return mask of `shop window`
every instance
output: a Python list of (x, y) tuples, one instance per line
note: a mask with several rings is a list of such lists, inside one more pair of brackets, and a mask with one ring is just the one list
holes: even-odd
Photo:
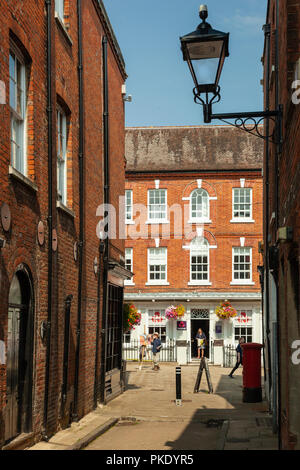
[(131, 332), (129, 331), (130, 332), (126, 332), (123, 336), (123, 343), (126, 344), (130, 344), (131, 340)]
[(244, 338), (246, 343), (252, 342), (252, 327), (246, 326), (248, 327), (243, 327), (237, 326), (234, 328), (235, 342), (238, 342), (240, 337), (242, 337)]
[(152, 336), (155, 332), (159, 334), (159, 337), (162, 343), (166, 343), (166, 336), (167, 338), (166, 330), (166, 326), (167, 322), (165, 316), (165, 311), (163, 310), (149, 310), (148, 313), (148, 333)]

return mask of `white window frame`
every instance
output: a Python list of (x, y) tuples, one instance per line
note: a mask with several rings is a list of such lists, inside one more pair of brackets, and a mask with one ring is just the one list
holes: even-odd
[[(134, 224), (133, 217), (133, 191), (130, 189), (126, 190), (125, 191), (125, 224)], [(130, 194), (130, 204), (128, 204), (128, 202), (127, 195)], [(129, 219), (128, 217), (127, 219), (127, 215), (130, 215)]]
[[(237, 187), (236, 188), (232, 188), (232, 218), (230, 222), (233, 223), (254, 223), (253, 216), (253, 189), (251, 188)], [(237, 190), (240, 194), (240, 192), (245, 191), (243, 192), (250, 191), (250, 216), (248, 217), (240, 217), (235, 216), (235, 193)], [(244, 203), (245, 206), (248, 203)], [(238, 204), (241, 205), (240, 201)]]
[[(133, 272), (133, 248), (125, 248), (125, 268), (128, 269), (127, 264), (127, 260), (130, 260), (130, 271)], [(131, 280), (126, 280), (124, 281), (124, 285), (130, 286), (131, 285), (135, 285), (133, 281), (133, 278), (129, 279)]]
[[(232, 250), (232, 280), (231, 285), (255, 285), (255, 284), (252, 279), (253, 273), (252, 252), (252, 247), (243, 247), (239, 246), (241, 247), (233, 247)], [(236, 252), (237, 250), (245, 252), (245, 257), (246, 255), (246, 251), (249, 250), (250, 260), (250, 278), (248, 279), (235, 279), (234, 275), (236, 271), (235, 272), (234, 265), (237, 264), (249, 264), (247, 263), (240, 263), (242, 262), (235, 263), (234, 257), (236, 256)], [(243, 271), (238, 270), (239, 273), (243, 272)], [(245, 269), (244, 274), (249, 271), (247, 271)], [(240, 257), (241, 253), (239, 253)]]
[[(210, 281), (210, 248), (208, 240), (202, 237), (197, 237), (192, 240), (192, 241), (189, 248), (190, 250), (190, 280), (187, 284), (191, 286), (196, 285), (213, 285)], [(206, 250), (205, 257), (207, 254), (207, 264), (208, 268), (207, 273), (207, 279), (205, 280), (193, 280), (191, 275), (195, 272), (192, 272), (192, 257), (195, 256), (200, 256), (202, 255), (201, 250), (202, 246), (206, 245)], [(203, 245), (195, 243), (199, 240), (202, 240), (202, 244)]]
[(57, 17), (64, 23), (64, 16), (65, 4), (65, 0), (55, 0), (55, 12)]
[[(58, 199), (63, 205), (67, 207), (67, 164), (68, 162), (67, 153), (68, 129), (67, 116), (65, 112), (62, 108), (58, 106), (57, 109), (57, 173), (57, 193)], [(60, 135), (62, 135), (62, 148), (60, 148)], [(63, 125), (61, 130), (60, 122)]]
[[(167, 248), (165, 247), (161, 247), (159, 248), (148, 248), (147, 259), (148, 283), (147, 281), (146, 285), (169, 285), (169, 282), (167, 280)], [(150, 275), (151, 273), (150, 267), (152, 266), (165, 266), (165, 279), (151, 279)], [(156, 258), (155, 260), (155, 255), (151, 261), (151, 252), (153, 252), (152, 255), (156, 252), (157, 253)], [(159, 271), (160, 275), (162, 274), (162, 271)], [(158, 261), (164, 261), (162, 262), (158, 263), (160, 262)], [(158, 254), (161, 253), (160, 255)]]
[[(10, 143), (11, 165), (13, 168), (26, 177), (27, 175), (27, 92), (27, 77), (25, 59), (15, 44), (11, 42), (10, 46), (9, 57), (9, 83), (10, 95), (9, 99), (10, 111), (10, 123), (11, 127), (10, 132)], [(17, 109), (18, 91), (21, 91), (20, 106), (20, 114)], [(14, 77), (11, 76), (11, 57), (14, 61)], [(18, 88), (18, 82), (17, 71), (18, 63), (20, 68), (20, 83)], [(15, 104), (12, 107), (12, 89), (14, 89)], [(15, 140), (13, 137), (14, 123), (16, 126), (16, 133)], [(15, 147), (13, 151), (13, 146)]]
[[(148, 189), (148, 198), (147, 202), (148, 206), (148, 219), (145, 224), (155, 224), (170, 223), (167, 219), (167, 190), (165, 189)], [(150, 198), (151, 192), (156, 192), (154, 193), (160, 194), (164, 193), (165, 197), (165, 201), (164, 204), (159, 203), (155, 204), (150, 204)], [(150, 210), (152, 206), (162, 206), (164, 205), (165, 206), (162, 215), (164, 215), (164, 217), (158, 218), (151, 217), (151, 210)], [(156, 210), (155, 213), (157, 214)]]
[[(192, 191), (192, 192), (189, 199), (190, 201), (190, 211), (189, 213), (190, 219), (187, 223), (211, 223), (210, 216), (210, 198), (208, 193), (205, 189), (201, 188), (197, 188)], [(193, 210), (192, 205), (193, 195), (198, 192), (201, 192), (206, 194), (207, 202), (207, 215), (201, 217), (193, 216)], [(199, 209), (197, 209), (197, 204), (196, 206), (196, 212), (199, 212)], [(202, 212), (203, 214), (203, 210), (201, 208)]]

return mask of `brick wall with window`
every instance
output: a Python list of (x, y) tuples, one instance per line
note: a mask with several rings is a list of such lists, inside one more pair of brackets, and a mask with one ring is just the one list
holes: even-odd
[[(257, 266), (261, 264), (261, 256), (258, 252), (258, 244), (262, 239), (262, 141), (227, 126), (200, 126), (189, 128), (135, 128), (126, 130), (126, 190), (131, 192), (133, 207), (133, 222), (127, 225), (126, 247), (131, 250), (134, 287), (126, 286), (127, 292), (199, 291), (203, 290), (259, 292), (260, 288)], [(146, 213), (142, 216), (139, 209), (135, 211), (135, 204), (146, 206)], [(218, 148), (218, 142), (221, 149), (228, 151), (226, 158)], [(182, 141), (189, 142), (186, 151), (182, 146)], [(146, 169), (151, 162), (152, 169)]]

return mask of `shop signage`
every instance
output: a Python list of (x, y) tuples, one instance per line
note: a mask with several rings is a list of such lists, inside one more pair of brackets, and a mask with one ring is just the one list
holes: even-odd
[(186, 330), (187, 328), (187, 322), (185, 321), (177, 321), (177, 330)]

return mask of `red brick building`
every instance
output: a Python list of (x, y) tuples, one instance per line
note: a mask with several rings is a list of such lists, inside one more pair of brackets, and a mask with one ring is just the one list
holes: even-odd
[(108, 201), (117, 206), (118, 196), (124, 192), (125, 173), (124, 150), (124, 104), (122, 89), (126, 76), (124, 61), (101, 0), (78, 1), (60, 0), (45, 2), (28, 1), (24, 2), (1, 0), (0, 50), (0, 79), (2, 83), (2, 98), (0, 108), (0, 357), (0, 445), (15, 445), (15, 438), (22, 434), (21, 447), (42, 437), (47, 438), (57, 430), (80, 418), (95, 407), (99, 401), (105, 402), (122, 391), (121, 362), (121, 335), (123, 280), (129, 276), (124, 267), (124, 240), (107, 240), (100, 243), (96, 230), (98, 222), (97, 207)]
[[(228, 126), (200, 126), (190, 127), (126, 128), (126, 222), (127, 228), (126, 251), (126, 265), (134, 274), (132, 280), (126, 283), (125, 299), (134, 303), (143, 314), (142, 326), (132, 334), (132, 340), (145, 331), (151, 333), (158, 328), (164, 341), (177, 340), (177, 360), (182, 363), (189, 362), (196, 354), (194, 338), (199, 327), (203, 329), (209, 340), (208, 354), (211, 361), (221, 364), (223, 360), (223, 345), (233, 345), (242, 334), (249, 341), (261, 341), (261, 294), (257, 266), (261, 264), (261, 256), (258, 252), (258, 244), (262, 239), (262, 164), (263, 146), (261, 140)], [(186, 310), (184, 331), (178, 331), (175, 321), (167, 321), (164, 317), (164, 311), (169, 304), (183, 304)], [(225, 299), (229, 299), (240, 315), (234, 320), (219, 321), (215, 313), (216, 306)]]
[[(300, 341), (299, 247), (300, 231), (300, 105), (299, 97), (300, 81), (300, 0), (283, 0), (279, 1), (270, 0), (268, 3), (266, 24), (270, 25), (270, 55), (268, 51), (268, 35), (266, 39), (263, 61), (264, 65), (264, 82), (265, 102), (273, 111), (279, 105), (283, 105), (282, 128), (282, 136), (265, 147), (264, 168), (265, 204), (264, 245), (265, 285), (264, 306), (266, 349), (268, 356), (266, 361), (268, 382), (267, 389), (275, 423), (279, 429), (279, 441), (282, 449), (300, 449), (300, 416), (299, 399), (300, 367), (299, 363)], [(274, 121), (269, 121), (270, 133), (274, 131)]]

